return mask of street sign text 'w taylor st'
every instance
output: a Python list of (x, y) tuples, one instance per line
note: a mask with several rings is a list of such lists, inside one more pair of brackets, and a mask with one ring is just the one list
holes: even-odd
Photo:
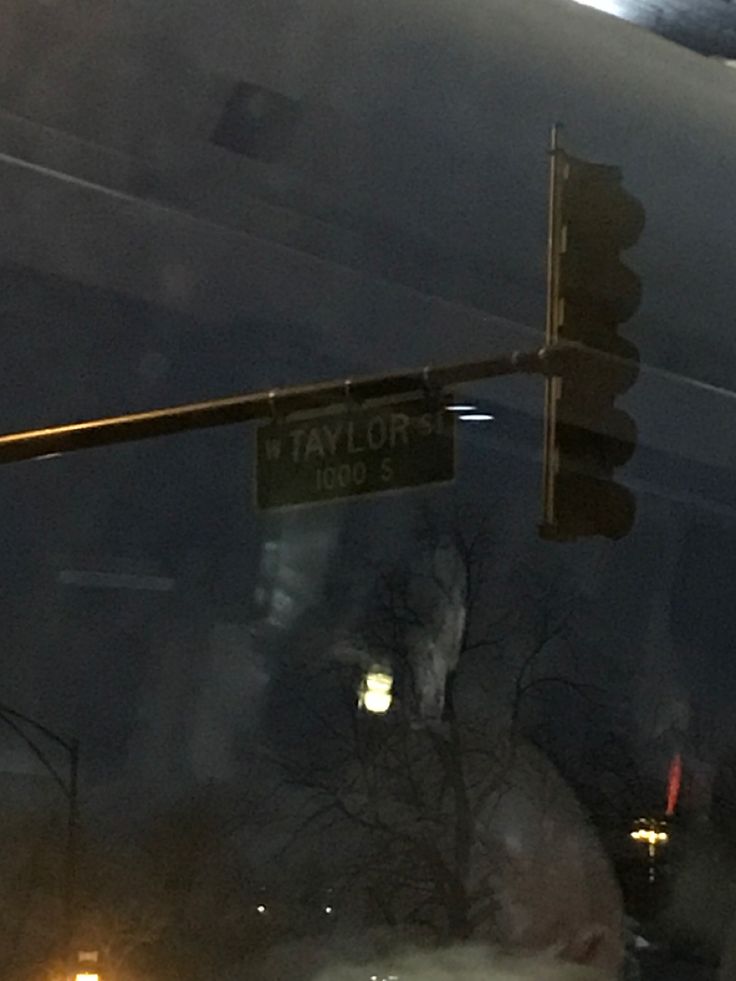
[(439, 404), (420, 398), (369, 407), (343, 407), (306, 418), (274, 421), (257, 430), (257, 454), (256, 495), (259, 508), (270, 509), (320, 502), (453, 480), (454, 474), (454, 417)]

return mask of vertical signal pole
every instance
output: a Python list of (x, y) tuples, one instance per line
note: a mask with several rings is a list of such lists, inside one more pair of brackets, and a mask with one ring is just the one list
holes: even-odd
[[(560, 124), (555, 124), (551, 131), (549, 158), (549, 193), (547, 259), (547, 292), (545, 342), (548, 347), (556, 344), (559, 339), (560, 309), (559, 289), (560, 257), (563, 248), (562, 237), (563, 233), (560, 204), (560, 188), (564, 163), (561, 159), (560, 146)], [(555, 519), (555, 481), (558, 465), (555, 434), (557, 425), (557, 408), (562, 380), (559, 376), (549, 376), (545, 383), (545, 397), (542, 500), (543, 528), (553, 526)]]

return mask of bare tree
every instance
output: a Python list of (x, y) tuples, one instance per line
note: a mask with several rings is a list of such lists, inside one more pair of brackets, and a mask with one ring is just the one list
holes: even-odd
[[(297, 704), (306, 728), (295, 731), (292, 743), (275, 750), (274, 761), (302, 803), (302, 819), (292, 827), (291, 851), (328, 839), (339, 861), (325, 863), (325, 873), (351, 894), (351, 906), (362, 904), (364, 917), (393, 926), (410, 924), (440, 942), (494, 934), (498, 921), (493, 882), (506, 853), (493, 824), (506, 796), (520, 793), (515, 781), (532, 770), (525, 734), (527, 706), (543, 702), (546, 691), (559, 686), (585, 698), (593, 691), (580, 677), (562, 675), (548, 652), (567, 639), (575, 605), (569, 596), (560, 604), (561, 591), (538, 593), (530, 576), (526, 598), (511, 611), (498, 603), (498, 581), (494, 576), (494, 540), (487, 527), (459, 513), (444, 520), (424, 511), (418, 521), (414, 552), (401, 566), (377, 570), (375, 601), (353, 629), (332, 642), (329, 657), (318, 657), (307, 639), (293, 669), (293, 686), (282, 693), (281, 712)], [(389, 713), (375, 717), (356, 711), (356, 692), (361, 673), (378, 663), (393, 673), (395, 698)]]

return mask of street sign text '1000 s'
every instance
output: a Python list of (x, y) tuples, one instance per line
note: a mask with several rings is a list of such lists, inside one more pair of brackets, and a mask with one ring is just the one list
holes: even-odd
[(277, 421), (260, 427), (257, 432), (257, 504), (262, 510), (331, 500), (452, 480), (454, 476), (454, 417), (440, 405), (419, 398), (371, 408), (341, 408), (336, 412), (299, 420)]

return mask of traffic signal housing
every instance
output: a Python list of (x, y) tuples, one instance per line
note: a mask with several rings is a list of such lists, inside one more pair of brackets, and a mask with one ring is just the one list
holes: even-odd
[(644, 226), (644, 210), (639, 201), (624, 190), (620, 168), (575, 158), (553, 144), (549, 228), (547, 345), (559, 345), (559, 373), (547, 380), (545, 415), (544, 486), (542, 537), (560, 542), (598, 535), (617, 540), (630, 532), (637, 508), (633, 494), (614, 479), (616, 469), (626, 463), (634, 452), (638, 433), (633, 419), (614, 404), (618, 396), (630, 388), (638, 376), (639, 351), (634, 344), (619, 335), (619, 326), (633, 315), (641, 302), (641, 280), (622, 262), (621, 253), (638, 241)]

